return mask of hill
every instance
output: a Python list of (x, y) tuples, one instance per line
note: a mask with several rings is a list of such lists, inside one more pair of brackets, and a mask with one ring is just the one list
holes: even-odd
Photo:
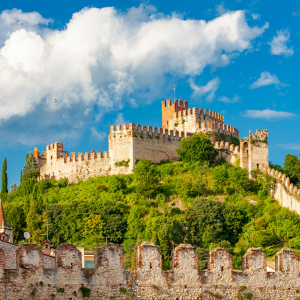
[(262, 247), (269, 259), (285, 245), (296, 250), (300, 249), (300, 218), (297, 214), (279, 206), (277, 202), (267, 195), (267, 189), (273, 182), (267, 175), (257, 174), (258, 181), (248, 180), (247, 170), (224, 163), (214, 166), (208, 166), (200, 163), (166, 162), (155, 165), (146, 160), (140, 160), (131, 175), (119, 175), (94, 177), (84, 182), (69, 185), (66, 180), (55, 181), (50, 179), (37, 182), (35, 178), (25, 179), (16, 191), (5, 195), (3, 201), (8, 223), (14, 223), (14, 241), (22, 243), (23, 232), (27, 230), (32, 234), (31, 242), (38, 243), (45, 239), (46, 228), (43, 221), (47, 219), (49, 223), (49, 237), (54, 247), (63, 242), (67, 242), (90, 249), (104, 244), (104, 237), (109, 236), (111, 242), (123, 244), (125, 253), (124, 262), (126, 268), (133, 268), (134, 254), (134, 246), (143, 241), (151, 241), (161, 247), (163, 256), (163, 269), (171, 268), (171, 253), (173, 246), (185, 242), (194, 246), (199, 257), (199, 267), (204, 270), (208, 251), (220, 246), (228, 249), (233, 255), (235, 268), (241, 268), (241, 257), (249, 247)]

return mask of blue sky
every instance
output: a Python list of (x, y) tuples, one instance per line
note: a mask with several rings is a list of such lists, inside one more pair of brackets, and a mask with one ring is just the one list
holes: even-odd
[(299, 71), (300, 59), (299, 53), (300, 3), (296, 1), (194, 1), (187, 1), (20, 1), (0, 2), (0, 163), (7, 157), (9, 185), (15, 182), (19, 185), (19, 174), (24, 165), (25, 155), (37, 146), (41, 152), (49, 144), (61, 141), (68, 152), (107, 151), (108, 145), (109, 124), (132, 123), (161, 127), (161, 100), (174, 98), (173, 87), (176, 86), (176, 98), (188, 100), (190, 107), (207, 108), (225, 115), (225, 123), (236, 127), (240, 132), (240, 138), (248, 135), (250, 130), (269, 129), (269, 154), (271, 162), (282, 164), (287, 153), (299, 154), (300, 150), (299, 118), (300, 112), (298, 87), (300, 79)]

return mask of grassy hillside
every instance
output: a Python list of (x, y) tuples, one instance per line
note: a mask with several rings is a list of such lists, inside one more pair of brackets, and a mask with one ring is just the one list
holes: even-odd
[(195, 163), (171, 162), (153, 166), (144, 159), (137, 164), (134, 174), (92, 178), (87, 181), (69, 185), (66, 180), (57, 181), (45, 180), (37, 183), (35, 179), (27, 179), (15, 192), (3, 195), (3, 202), (8, 222), (14, 221), (14, 241), (21, 243), (25, 229), (31, 233), (31, 242), (40, 243), (45, 237), (46, 229), (42, 220), (49, 219), (49, 239), (56, 246), (63, 242), (67, 242), (90, 249), (104, 244), (103, 236), (109, 236), (111, 242), (123, 244), (125, 254), (125, 268), (134, 268), (134, 244), (144, 241), (151, 241), (161, 247), (163, 255), (163, 269), (171, 268), (171, 249), (180, 243), (190, 243), (195, 247), (199, 257), (199, 268), (204, 269), (207, 252), (217, 246), (226, 247), (234, 256), (234, 268), (241, 268), (241, 257), (250, 246), (262, 247), (269, 258), (285, 245), (294, 249), (300, 249), (300, 218), (297, 214), (279, 206), (277, 202), (267, 196), (267, 189), (272, 183), (271, 178), (265, 175), (257, 174), (258, 182), (249, 181), (246, 170), (225, 163), (212, 167)]

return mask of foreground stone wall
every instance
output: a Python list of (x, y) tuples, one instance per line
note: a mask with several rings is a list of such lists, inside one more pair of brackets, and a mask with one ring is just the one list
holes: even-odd
[(16, 250), (17, 269), (5, 269), (5, 251), (0, 249), (0, 300), (31, 299), (66, 299), (70, 300), (83, 299), (83, 291), (87, 300), (87, 293), (90, 299), (186, 299), (236, 299), (239, 294), (245, 299), (297, 299), (300, 285), (299, 268), (299, 256), (288, 249), (284, 249), (276, 254), (276, 272), (267, 273), (266, 257), (261, 248), (250, 248), (244, 256), (242, 270), (233, 270), (232, 263), (232, 258), (229, 252), (222, 248), (217, 248), (208, 254), (208, 269), (204, 271), (198, 271), (198, 259), (194, 248), (190, 245), (182, 244), (175, 248), (172, 254), (172, 271), (162, 271), (161, 252), (159, 248), (152, 243), (144, 242), (136, 248), (136, 270), (123, 270), (123, 251), (120, 245), (111, 244), (95, 249), (95, 269), (81, 269), (81, 254), (75, 246), (68, 244), (61, 244), (56, 250), (55, 268), (45, 268), (43, 256), (39, 248), (33, 244), (24, 244)]

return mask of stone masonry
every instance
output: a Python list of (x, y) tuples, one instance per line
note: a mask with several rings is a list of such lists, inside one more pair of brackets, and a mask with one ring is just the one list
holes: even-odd
[[(132, 123), (114, 126), (110, 126), (110, 134), (108, 139), (109, 151), (93, 151), (85, 154), (72, 152), (70, 157), (68, 151), (63, 150), (63, 143), (56, 143), (47, 146), (41, 155), (37, 148), (34, 148), (34, 157), (40, 169), (40, 176), (38, 180), (50, 178), (56, 179), (67, 178), (70, 183), (88, 179), (95, 176), (119, 174), (130, 174), (137, 160), (147, 159), (154, 163), (168, 160), (179, 161), (176, 149), (180, 148), (180, 141), (184, 138), (200, 132), (215, 136), (211, 139), (219, 153), (217, 160), (224, 159), (234, 165), (239, 158), (242, 167), (251, 170), (261, 164), (268, 167), (268, 130), (258, 131), (254, 134), (250, 133), (248, 140), (241, 140), (240, 146), (235, 146), (227, 141), (230, 137), (239, 138), (239, 131), (231, 126), (224, 124), (224, 117), (217, 113), (199, 108), (188, 109), (188, 101), (176, 100), (172, 105), (171, 100), (162, 101), (163, 128), (149, 126), (147, 127)], [(215, 141), (215, 137), (222, 134), (225, 139), (221, 141)]]
[(275, 272), (267, 272), (266, 258), (261, 248), (250, 248), (243, 257), (242, 270), (233, 270), (232, 257), (227, 250), (219, 247), (209, 253), (208, 258), (208, 270), (198, 271), (198, 258), (192, 245), (182, 244), (175, 248), (172, 254), (172, 270), (163, 272), (161, 250), (152, 243), (144, 242), (136, 248), (136, 270), (123, 270), (123, 250), (121, 246), (111, 243), (103, 247), (95, 249), (95, 269), (82, 269), (80, 252), (75, 246), (65, 243), (58, 246), (55, 259), (55, 265), (51, 267), (45, 265), (42, 252), (36, 245), (27, 243), (17, 248), (15, 259), (17, 267), (12, 269), (5, 267), (6, 256), (4, 250), (0, 248), (0, 300), (30, 300), (35, 299), (74, 300), (89, 299), (93, 300), (124, 299), (137, 299), (141, 300), (160, 299), (172, 300), (219, 299), (234, 300), (241, 294), (242, 299), (298, 299), (300, 282), (299, 269), (299, 258), (296, 253), (288, 249), (283, 249), (275, 255)]

